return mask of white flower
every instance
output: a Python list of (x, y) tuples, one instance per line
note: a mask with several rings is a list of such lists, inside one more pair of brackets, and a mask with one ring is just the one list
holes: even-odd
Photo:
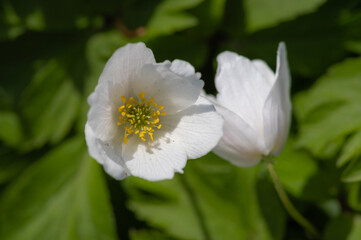
[(198, 158), (209, 152), (217, 143), (222, 135), (222, 129), (223, 119), (215, 110), (213, 105), (206, 99), (199, 96), (204, 83), (189, 63), (179, 60), (171, 62), (156, 63), (152, 51), (142, 43), (130, 44), (118, 49), (108, 61), (100, 77), (95, 90), (88, 98), (90, 109), (88, 113), (88, 120), (85, 127), (85, 135), (90, 155), (103, 165), (106, 172), (118, 180), (132, 175), (152, 181), (172, 178), (175, 172), (182, 172), (188, 158)]
[(237, 166), (244, 167), (255, 165), (265, 156), (270, 156), (279, 154), (282, 150), (287, 139), (290, 123), (291, 113), (290, 90), (290, 77), (287, 59), (286, 47), (284, 43), (280, 43), (278, 48), (277, 57), (277, 67), (275, 75), (263, 60), (254, 60), (252, 61), (233, 52), (223, 52), (217, 57), (218, 65), (217, 73), (215, 81), (216, 87), (219, 92), (215, 101), (216, 110), (224, 117), (224, 135), (214, 150), (215, 153), (225, 159)]

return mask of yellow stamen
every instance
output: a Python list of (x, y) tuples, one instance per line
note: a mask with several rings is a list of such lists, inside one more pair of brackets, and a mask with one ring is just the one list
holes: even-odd
[(127, 138), (128, 134), (125, 133), (124, 136), (124, 143), (127, 144), (128, 142)]
[(153, 97), (148, 100), (145, 97), (145, 92), (138, 93), (138, 98), (131, 97), (127, 100), (125, 96), (121, 96), (121, 98), (123, 105), (118, 108), (119, 114), (119, 120), (116, 124), (124, 128), (124, 143), (127, 144), (129, 135), (134, 134), (138, 136), (141, 141), (145, 141), (149, 139), (154, 142), (154, 137), (153, 135), (155, 131), (153, 128), (160, 129), (162, 125), (160, 123), (159, 115), (163, 116), (167, 114), (162, 111), (165, 106), (158, 105)]

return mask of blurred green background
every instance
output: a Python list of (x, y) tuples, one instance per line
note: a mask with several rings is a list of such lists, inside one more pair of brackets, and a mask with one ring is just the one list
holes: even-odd
[(276, 170), (291, 199), (302, 214), (316, 226), (327, 240), (361, 240), (361, 2), (356, 0), (158, 0), (154, 1), (122, 0), (0, 0), (0, 240), (132, 239), (136, 240), (159, 239), (238, 239), (242, 240), (313, 239), (286, 214), (277, 197), (264, 165), (243, 169), (235, 167), (211, 153), (200, 159), (188, 161), (184, 175), (177, 174), (173, 180), (149, 182), (133, 177), (118, 182), (103, 173), (102, 167), (89, 157), (84, 140), (84, 126), (88, 109), (86, 98), (93, 91), (105, 63), (115, 50), (129, 42), (143, 41), (152, 49), (158, 62), (168, 59), (182, 59), (190, 62), (201, 73), (208, 93), (215, 93), (214, 80), (217, 54), (228, 49), (251, 58), (264, 59), (274, 70), (276, 62), (276, 51), (279, 41), (285, 41), (292, 75), (293, 120), (291, 133), (285, 149), (276, 161)]

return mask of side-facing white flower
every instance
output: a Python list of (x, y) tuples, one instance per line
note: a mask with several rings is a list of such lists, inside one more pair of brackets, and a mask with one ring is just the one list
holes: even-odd
[(216, 109), (224, 118), (224, 135), (214, 150), (215, 153), (225, 159), (237, 166), (244, 167), (255, 165), (265, 156), (270, 156), (279, 154), (282, 150), (287, 138), (290, 124), (291, 112), (290, 89), (290, 77), (287, 59), (286, 47), (284, 43), (280, 43), (278, 48), (277, 57), (277, 67), (275, 75), (263, 60), (251, 60), (232, 52), (223, 52), (217, 57), (218, 67), (215, 82), (218, 93), (215, 103)]
[(204, 83), (191, 65), (185, 61), (177, 60), (170, 62), (156, 63), (152, 51), (142, 43), (127, 45), (118, 49), (108, 61), (100, 77), (95, 90), (88, 98), (90, 109), (88, 113), (88, 120), (85, 127), (85, 134), (89, 152), (104, 168), (107, 173), (117, 179), (122, 179), (130, 175), (136, 176), (152, 181), (172, 178), (175, 172), (182, 172), (188, 158), (198, 158), (212, 150), (222, 135), (223, 118), (215, 110), (213, 105), (206, 99), (199, 96)]

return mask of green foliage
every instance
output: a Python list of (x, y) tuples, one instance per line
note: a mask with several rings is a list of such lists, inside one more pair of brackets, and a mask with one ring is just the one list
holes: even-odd
[(292, 78), (292, 91), (294, 115), (290, 137), (281, 155), (275, 158), (275, 168), (282, 184), (299, 211), (319, 229), (327, 240), (360, 239), (361, 183), (361, 29), (361, 6), (358, 0), (310, 0), (304, 1), (266, 0), (158, 0), (154, 1), (132, 0), (80, 0), (59, 2), (52, 0), (2, 0), (0, 6), (0, 239), (135, 239), (270, 239), (312, 239), (309, 235), (290, 218), (281, 205), (263, 163), (251, 168), (238, 168), (212, 154), (188, 162), (183, 175), (177, 174), (173, 180), (152, 182), (130, 177), (119, 183), (104, 175), (99, 165), (88, 156), (83, 134), (88, 110), (87, 97), (94, 89), (105, 63), (116, 49), (130, 42), (142, 41), (153, 50), (157, 61), (180, 59), (188, 61), (201, 73), (208, 92), (215, 93), (214, 80), (217, 54), (227, 49), (252, 58), (264, 59), (274, 70), (277, 44), (281, 41), (286, 42)]
[[(122, 183), (130, 197), (129, 206), (137, 215), (141, 219), (146, 221), (152, 226), (159, 228), (171, 236), (181, 239), (206, 239), (210, 237), (214, 239), (245, 239), (249, 238), (256, 239), (282, 239), (284, 228), (285, 215), (271, 185), (266, 181), (257, 186), (257, 168), (243, 169), (237, 168), (211, 154), (196, 161), (190, 161), (185, 169), (185, 175), (177, 175), (173, 180), (154, 183), (139, 179), (127, 179)], [(271, 217), (277, 212), (277, 219)], [(261, 219), (264, 214), (267, 220)]]
[(361, 123), (359, 120), (361, 116), (361, 110), (359, 106), (361, 99), (361, 71), (360, 67), (361, 63), (361, 58), (347, 60), (335, 66), (328, 70), (327, 74), (320, 78), (315, 86), (310, 91), (299, 94), (296, 100), (296, 107), (295, 111), (301, 123), (300, 135), (298, 143), (300, 147), (304, 147), (310, 150), (313, 154), (322, 158), (330, 158), (335, 156), (340, 152), (337, 163), (340, 167), (353, 159), (352, 163), (345, 169), (342, 178), (344, 182), (361, 181), (360, 167), (361, 143), (360, 139)]
[(67, 141), (49, 153), (25, 171), (14, 181), (8, 187), (0, 200), (0, 210), (1, 214), (0, 223), (0, 239), (6, 239), (110, 239), (116, 239), (111, 210), (108, 201), (108, 193), (99, 167), (95, 162), (91, 161), (84, 147), (84, 141), (80, 136)]
[(326, 2), (326, 0), (309, 0), (305, 1), (289, 0), (245, 0), (244, 4), (246, 19), (246, 29), (249, 31), (255, 31), (269, 27), (274, 26), (283, 21), (288, 20), (294, 19), (300, 15), (312, 12), (316, 10), (319, 6)]

